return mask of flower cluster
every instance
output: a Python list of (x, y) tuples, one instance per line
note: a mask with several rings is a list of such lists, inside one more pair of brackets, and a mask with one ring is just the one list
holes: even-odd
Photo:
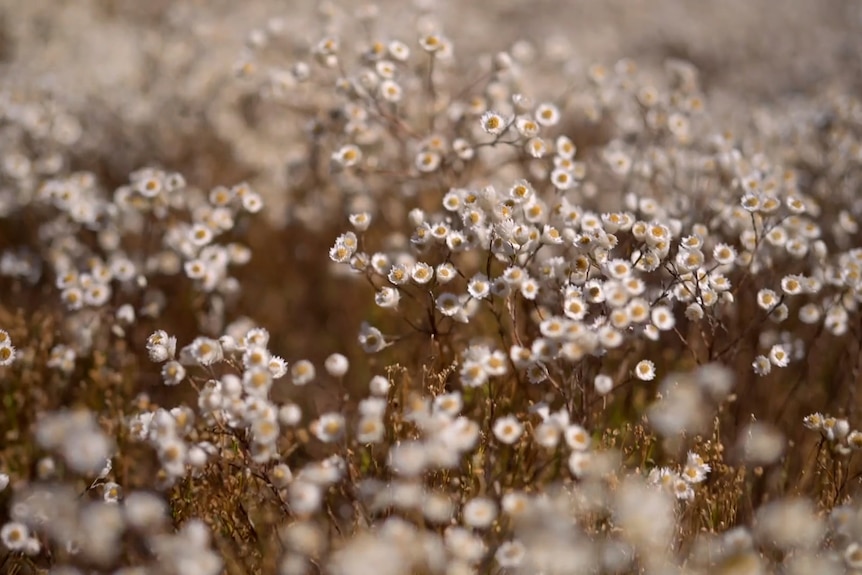
[[(858, 65), (858, 34), (841, 35), (822, 2), (793, 0), (794, 9), (757, 20), (757, 52), (746, 37), (711, 45), (728, 20), (747, 29), (762, 0), (731, 0), (705, 32), (695, 20), (674, 33), (684, 11), (678, 0), (655, 0), (649, 18), (673, 13), (661, 38), (611, 38), (614, 49), (584, 50), (582, 34), (553, 35), (540, 9), (431, 2), (350, 6), (343, 2), (297, 3), (284, 15), (268, 3), (170, 3), (162, 8), (86, 2), (47, 15), (28, 3), (0, 34), (0, 58), (9, 79), (0, 94), (0, 570), (75, 575), (266, 573), (301, 575), (528, 573), (848, 573), (862, 570), (859, 491), (861, 432), (855, 429), (862, 309), (862, 103), (850, 74), (822, 65), (816, 82), (763, 81), (764, 108), (726, 72), (744, 60), (751, 75), (804, 21), (813, 52)], [(626, 18), (641, 24), (642, 7), (626, 6)], [(793, 45), (793, 62), (810, 63)], [(645, 57), (624, 58), (622, 46)], [(81, 29), (88, 41), (68, 42)]]

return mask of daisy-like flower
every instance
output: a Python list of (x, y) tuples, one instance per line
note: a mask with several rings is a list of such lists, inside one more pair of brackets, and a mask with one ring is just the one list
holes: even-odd
[(498, 418), (495, 422), (493, 428), (493, 432), (498, 441), (505, 444), (514, 444), (521, 436), (524, 430), (523, 423), (522, 425), (514, 415), (509, 415)]
[(574, 477), (579, 478), (583, 477), (585, 473), (589, 470), (593, 455), (589, 452), (576, 450), (572, 451), (568, 459), (568, 466), (571, 473)]
[(334, 353), (329, 355), (324, 362), (324, 366), (327, 372), (333, 377), (339, 378), (344, 376), (349, 368), (349, 361), (346, 356), (338, 353)]
[(345, 419), (341, 414), (330, 412), (322, 415), (310, 425), (310, 429), (315, 436), (322, 442), (329, 443), (336, 441), (342, 437), (345, 429)]
[(420, 172), (427, 173), (435, 172), (442, 162), (442, 157), (438, 152), (426, 150), (418, 153), (415, 158), (414, 165)]
[(803, 280), (802, 276), (790, 274), (781, 279), (781, 288), (784, 293), (788, 295), (796, 295), (802, 293), (804, 288), (803, 284)]
[(377, 353), (386, 347), (387, 343), (381, 331), (365, 322), (363, 322), (358, 336), (358, 340), (363, 349), (367, 353)]
[(542, 103), (537, 106), (535, 113), (536, 120), (541, 126), (550, 127), (556, 125), (560, 119), (560, 113), (558, 108), (552, 103)]
[(483, 529), (489, 527), (497, 517), (498, 510), (496, 505), (493, 500), (483, 497), (476, 497), (467, 502), (464, 506), (462, 512), (462, 519), (465, 525), (469, 527)]
[(526, 555), (526, 548), (523, 543), (517, 540), (513, 540), (502, 543), (495, 552), (494, 557), (496, 561), (501, 567), (511, 569), (516, 568), (522, 564)]
[(667, 331), (673, 329), (675, 325), (675, 317), (668, 306), (659, 305), (652, 308), (650, 314), (652, 323), (658, 329), (662, 331)]
[(786, 367), (789, 363), (790, 357), (786, 349), (783, 345), (777, 344), (770, 349), (769, 356), (770, 363), (777, 367)]
[(701, 456), (693, 452), (688, 452), (686, 463), (680, 475), (682, 479), (689, 483), (695, 484), (703, 482), (706, 478), (707, 474), (711, 471), (711, 467), (705, 463)]
[(736, 251), (733, 247), (725, 243), (718, 243), (714, 248), (712, 254), (717, 263), (724, 265), (729, 265), (735, 262), (737, 256)]
[(356, 145), (348, 144), (343, 146), (333, 153), (332, 158), (337, 164), (345, 168), (357, 165), (362, 160), (362, 152)]
[(757, 295), (757, 300), (758, 306), (767, 311), (773, 309), (779, 302), (778, 296), (773, 290), (767, 289), (761, 289)]
[(533, 300), (537, 297), (539, 290), (539, 284), (535, 279), (531, 278), (526, 278), (520, 285), (520, 292), (523, 297), (528, 300)]
[(550, 176), (550, 180), (553, 186), (559, 190), (568, 190), (576, 185), (576, 181), (572, 173), (567, 170), (558, 168), (553, 171)]
[(771, 372), (772, 364), (769, 358), (762, 355), (758, 355), (754, 360), (752, 364), (753, 369), (755, 374), (759, 376), (763, 376), (767, 375)]
[(588, 449), (591, 443), (591, 437), (585, 428), (580, 425), (572, 424), (567, 426), (564, 432), (565, 441), (570, 448), (577, 451), (584, 451)]
[(695, 494), (692, 484), (680, 477), (678, 477), (673, 481), (672, 488), (672, 492), (678, 500), (689, 501), (693, 499)]
[(487, 277), (484, 274), (480, 273), (476, 275), (469, 281), (467, 290), (471, 297), (475, 299), (483, 299), (487, 298), (490, 292), (490, 284)]
[(642, 360), (637, 363), (634, 369), (635, 375), (639, 380), (646, 381), (651, 381), (655, 378), (656, 372), (654, 363), (649, 360)]
[(223, 352), (219, 341), (205, 337), (198, 337), (186, 348), (190, 357), (197, 363), (202, 366), (210, 366), (222, 360)]
[(423, 262), (418, 262), (412, 267), (410, 274), (412, 280), (419, 285), (424, 285), (434, 279), (434, 268), (428, 264)]
[(606, 395), (612, 391), (613, 387), (613, 379), (609, 376), (605, 374), (600, 374), (595, 377), (594, 382), (594, 387), (596, 391), (600, 395)]
[(489, 375), (481, 361), (471, 360), (466, 360), (463, 364), (460, 371), (461, 382), (464, 387), (479, 387), (485, 384), (488, 380)]
[(10, 365), (14, 362), (16, 355), (16, 349), (8, 340), (0, 345), (0, 366), (6, 366)]
[[(435, 53), (444, 50), (448, 40), (439, 34), (430, 33), (420, 38), (419, 43), (423, 50), (429, 53)], [(392, 57), (397, 59), (394, 53)]]
[(504, 117), (497, 113), (489, 110), (482, 114), (480, 120), (480, 124), (483, 130), (487, 133), (496, 136), (501, 135), (508, 127), (508, 123)]
[(11, 551), (20, 551), (25, 549), (29, 540), (29, 530), (24, 524), (13, 521), (5, 524), (0, 530), (0, 539), (5, 547)]
[[(436, 309), (443, 315), (451, 317), (457, 315), (461, 310), (461, 304), (459, 298), (455, 294), (448, 292), (444, 292), (439, 295), (436, 300)], [(440, 276), (440, 270), (438, 267), (438, 280)]]
[(375, 303), (380, 307), (386, 309), (393, 309), (397, 308), (400, 301), (401, 294), (397, 288), (389, 287), (382, 287), (375, 295)]

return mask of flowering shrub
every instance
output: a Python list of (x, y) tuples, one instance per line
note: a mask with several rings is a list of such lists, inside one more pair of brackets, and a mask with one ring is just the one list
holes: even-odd
[[(464, 32), (475, 5), (456, 15), (445, 6), (317, 6), (313, 13), (242, 8), (229, 19), (226, 6), (172, 3), (160, 14), (122, 3), (86, 3), (46, 15), (29, 6), (0, 41), (31, 52), (40, 18), (59, 28), (54, 47), (67, 45), (73, 24), (118, 43), (98, 75), (85, 57), (74, 83), (57, 66), (10, 55), (0, 106), (0, 572), (55, 574), (385, 574), (852, 573), (862, 569), (859, 494), (862, 429), (857, 392), (862, 344), (862, 201), (862, 106), (855, 79), (839, 73), (794, 95), (761, 92), (766, 108), (754, 107), (744, 85), (722, 89), (706, 57), (622, 58), (614, 52), (587, 64), (565, 39), (501, 27), (499, 36)], [(826, 9), (804, 21), (816, 38), (834, 38)]]

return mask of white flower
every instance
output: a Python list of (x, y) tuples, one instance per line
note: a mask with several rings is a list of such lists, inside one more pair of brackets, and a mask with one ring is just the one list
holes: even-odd
[(7, 343), (0, 344), (0, 366), (6, 366), (10, 365), (14, 362), (16, 355), (16, 350), (14, 346), (7, 342)]
[(769, 355), (769, 361), (777, 367), (786, 367), (789, 363), (790, 357), (785, 347), (779, 344), (775, 344), (770, 350)]
[(564, 433), (565, 441), (570, 448), (577, 451), (584, 451), (588, 449), (591, 443), (591, 437), (584, 427), (576, 424), (572, 424), (567, 426)]
[(343, 435), (345, 427), (345, 419), (341, 414), (330, 412), (322, 415), (310, 425), (310, 429), (315, 436), (321, 441), (326, 442), (333, 442), (339, 439)]
[(482, 128), (486, 133), (497, 136), (503, 133), (508, 127), (508, 122), (498, 113), (491, 111), (487, 111), (481, 116), (480, 123)]
[(349, 367), (349, 361), (343, 354), (334, 353), (327, 357), (324, 363), (324, 367), (331, 376), (336, 377), (341, 377), (345, 375)]
[(0, 530), (0, 539), (5, 547), (11, 551), (20, 551), (26, 548), (29, 538), (29, 531), (25, 524), (17, 522), (8, 522)]
[(387, 343), (381, 331), (365, 322), (363, 322), (358, 336), (358, 340), (361, 346), (366, 353), (376, 353), (387, 347)]
[(613, 379), (609, 376), (605, 374), (600, 374), (595, 377), (594, 381), (594, 385), (596, 392), (600, 395), (605, 395), (611, 392), (613, 388)]
[(523, 425), (518, 421), (516, 417), (509, 415), (497, 419), (494, 424), (493, 428), (493, 432), (498, 441), (505, 444), (512, 444), (519, 439), (523, 432)]
[(552, 103), (542, 103), (537, 106), (535, 113), (536, 120), (541, 126), (550, 127), (555, 125), (559, 122), (560, 116), (559, 109)]
[(675, 325), (675, 317), (668, 306), (658, 305), (651, 310), (651, 321), (656, 328), (662, 331), (672, 330)]
[(467, 502), (464, 506), (462, 512), (462, 516), (465, 526), (476, 528), (487, 528), (492, 524), (497, 515), (497, 506), (492, 500), (484, 497), (476, 497)]
[(635, 367), (635, 376), (642, 381), (650, 381), (654, 379), (656, 374), (655, 371), (655, 366), (653, 362), (649, 360), (641, 360)]
[(349, 167), (354, 166), (360, 162), (362, 158), (362, 152), (358, 147), (352, 144), (343, 146), (333, 153), (332, 157), (335, 162), (343, 167)]
[(753, 369), (755, 374), (762, 376), (768, 375), (771, 371), (772, 365), (768, 357), (762, 355), (758, 355), (754, 360), (752, 364)]
[(291, 378), (293, 385), (302, 386), (307, 384), (314, 380), (316, 373), (314, 365), (309, 361), (305, 359), (301, 359), (295, 362), (294, 362), (290, 369)]

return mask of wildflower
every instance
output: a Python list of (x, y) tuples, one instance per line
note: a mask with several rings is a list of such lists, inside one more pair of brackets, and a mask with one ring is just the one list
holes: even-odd
[(314, 364), (306, 359), (301, 359), (298, 361), (294, 362), (290, 369), (290, 375), (293, 385), (305, 385), (313, 381), (316, 375), (316, 371), (314, 368)]
[(575, 186), (576, 181), (571, 172), (563, 169), (555, 169), (550, 176), (550, 180), (553, 186), (559, 190), (568, 190)]
[(165, 363), (162, 367), (161, 373), (164, 384), (168, 386), (178, 385), (185, 377), (186, 373), (185, 368), (177, 361), (172, 360)]
[(821, 315), (820, 309), (816, 304), (810, 303), (802, 306), (799, 310), (799, 319), (804, 323), (809, 324), (815, 324), (819, 322), (822, 316)]
[(372, 219), (371, 215), (367, 212), (358, 212), (350, 215), (348, 219), (355, 229), (359, 232), (366, 231), (369, 227), (371, 223)]
[(332, 157), (335, 162), (342, 167), (347, 168), (357, 165), (362, 159), (362, 151), (355, 145), (349, 144), (344, 146), (343, 146), (333, 153)]
[(769, 362), (778, 367), (785, 367), (788, 365), (790, 358), (788, 353), (784, 346), (777, 344), (770, 349), (769, 356)]
[(360, 345), (366, 353), (376, 353), (382, 350), (388, 345), (381, 331), (363, 321), (358, 338)]
[(490, 111), (486, 111), (481, 117), (480, 122), (482, 129), (487, 133), (496, 136), (501, 135), (508, 127), (507, 121), (498, 113)]
[(324, 363), (325, 368), (331, 376), (339, 378), (345, 375), (349, 367), (349, 361), (343, 354), (334, 353), (327, 357)]
[(0, 529), (0, 540), (7, 549), (11, 551), (21, 551), (25, 549), (30, 536), (28, 528), (24, 524), (12, 521), (5, 524)]
[(594, 382), (594, 387), (596, 391), (600, 395), (606, 395), (612, 391), (613, 387), (613, 379), (609, 376), (605, 374), (600, 374), (595, 377)]
[(279, 422), (286, 427), (292, 427), (298, 425), (302, 417), (301, 409), (296, 404), (286, 404), (279, 408), (277, 417)]
[(699, 455), (693, 452), (688, 452), (686, 463), (681, 474), (682, 479), (689, 483), (699, 483), (705, 480), (707, 475), (711, 471), (711, 467), (705, 463)]
[(400, 301), (401, 294), (397, 288), (389, 287), (382, 287), (375, 295), (375, 303), (380, 307), (386, 309), (396, 309)]
[(555, 423), (545, 421), (538, 425), (533, 432), (533, 438), (537, 444), (548, 449), (553, 449), (558, 445), (562, 434), (560, 427)]
[(415, 477), (424, 471), (428, 463), (426, 447), (420, 441), (405, 441), (394, 446), (390, 449), (389, 456), (389, 465), (396, 474), (406, 477)]
[(425, 173), (430, 173), (435, 171), (440, 165), (442, 161), (442, 157), (437, 151), (422, 151), (416, 155), (414, 164), (419, 171)]
[(466, 527), (478, 528), (481, 529), (489, 527), (493, 522), (497, 515), (497, 506), (492, 500), (484, 497), (476, 497), (467, 502), (464, 506), (462, 512), (462, 519)]
[(689, 482), (678, 476), (673, 482), (672, 487), (672, 491), (674, 495), (678, 500), (689, 501), (693, 499), (695, 494), (693, 487)]
[(419, 285), (424, 285), (431, 281), (434, 277), (434, 268), (426, 263), (422, 262), (418, 262), (412, 267), (410, 274), (412, 280)]
[(781, 279), (781, 288), (784, 293), (788, 295), (797, 295), (803, 291), (803, 285), (801, 276), (795, 275), (788, 275)]
[(315, 436), (322, 442), (329, 443), (336, 441), (342, 437), (345, 429), (345, 420), (343, 416), (337, 413), (332, 412), (323, 414), (311, 424), (310, 429)]
[(288, 486), (288, 498), (292, 511), (300, 515), (308, 515), (317, 511), (322, 503), (322, 491), (320, 487), (308, 481), (302, 480), (295, 480)]
[(107, 482), (102, 485), (103, 495), (103, 500), (108, 503), (116, 503), (119, 501), (122, 491), (120, 485), (114, 482)]
[(393, 39), (387, 46), (387, 50), (391, 58), (397, 61), (402, 62), (406, 61), (409, 58), (410, 50), (408, 46), (402, 42)]
[(569, 470), (574, 477), (579, 478), (583, 477), (588, 470), (592, 459), (592, 454), (588, 452), (575, 450), (571, 453), (568, 459), (568, 464)]
[[(436, 309), (442, 314), (446, 316), (455, 316), (461, 309), (461, 304), (459, 298), (454, 294), (448, 292), (444, 292), (439, 295), (436, 300)], [(440, 277), (440, 270), (438, 267), (438, 280)]]
[(675, 318), (668, 307), (659, 305), (654, 307), (653, 308), (650, 313), (652, 323), (658, 329), (662, 331), (667, 331), (673, 329), (675, 325)]
[(388, 102), (392, 103), (396, 103), (401, 101), (403, 95), (403, 91), (400, 85), (396, 81), (389, 79), (384, 79), (378, 87), (378, 91), (381, 97)]
[(758, 355), (754, 360), (752, 366), (755, 374), (762, 376), (768, 375), (771, 371), (772, 363), (768, 357), (762, 355)]
[(539, 289), (539, 284), (535, 279), (531, 278), (526, 278), (520, 285), (520, 292), (523, 297), (528, 300), (533, 300), (537, 297)]
[(540, 127), (536, 121), (528, 117), (522, 116), (516, 119), (515, 126), (518, 132), (522, 137), (531, 138), (538, 135)]
[(560, 113), (558, 108), (552, 103), (542, 103), (537, 106), (535, 113), (536, 121), (541, 125), (547, 127), (551, 127), (557, 124), (560, 118)]
[(542, 158), (548, 153), (548, 146), (542, 138), (535, 137), (529, 139), (525, 145), (526, 152), (533, 158)]
[(377, 375), (372, 377), (369, 383), (369, 389), (372, 394), (376, 396), (386, 396), (388, 393), (391, 385), (388, 379), (383, 376)]
[(635, 376), (642, 381), (650, 381), (654, 379), (656, 374), (655, 371), (655, 366), (653, 362), (649, 360), (641, 360), (635, 367)]
[(8, 340), (0, 345), (0, 366), (6, 366), (10, 365), (14, 362), (16, 355), (16, 351), (15, 347), (10, 344)]
[(270, 353), (264, 346), (252, 345), (246, 348), (242, 358), (243, 366), (247, 369), (254, 367), (261, 368), (268, 368), (271, 357)]
[(489, 375), (480, 361), (472, 360), (467, 360), (462, 365), (460, 372), (461, 384), (466, 387), (480, 387), (486, 383)]
[(493, 427), (493, 432), (498, 441), (505, 444), (513, 444), (520, 438), (523, 432), (523, 425), (513, 415), (497, 418)]
[(210, 366), (222, 360), (223, 352), (220, 343), (216, 340), (205, 337), (198, 337), (184, 350), (192, 360), (202, 366)]
[(433, 34), (428, 34), (419, 39), (419, 45), (427, 52), (432, 54), (443, 50), (448, 42), (447, 39), (437, 34), (431, 33)]
[(484, 274), (479, 273), (472, 278), (468, 284), (468, 292), (470, 296), (476, 299), (483, 299), (487, 298), (490, 292), (490, 285), (487, 278)]
[(578, 451), (584, 451), (588, 449), (591, 442), (591, 438), (586, 429), (579, 425), (573, 424), (566, 427), (564, 434), (567, 445), (572, 449)]
[(564, 135), (560, 135), (555, 141), (555, 150), (558, 157), (569, 159), (573, 159), (577, 151), (576, 147), (570, 138)]

